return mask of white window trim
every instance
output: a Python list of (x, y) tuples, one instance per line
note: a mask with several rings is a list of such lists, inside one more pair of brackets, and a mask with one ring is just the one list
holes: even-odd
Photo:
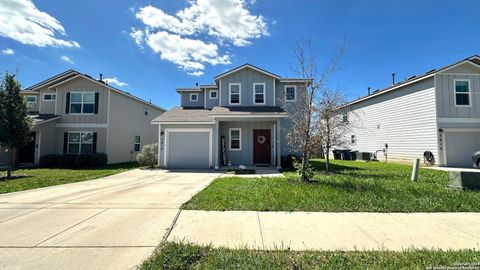
[(149, 114), (149, 107), (148, 106), (144, 106), (144, 114), (143, 112), (144, 116), (148, 116)]
[[(190, 93), (190, 102), (198, 102), (199, 100), (199, 98), (198, 93)], [(198, 98), (195, 100), (193, 100), (192, 97), (195, 96)]]
[[(454, 79), (453, 86), (454, 93), (454, 97), (455, 107), (472, 107), (472, 101), (473, 103), (472, 97), (471, 84), (471, 80), (469, 79)], [(456, 97), (457, 93), (456, 86), (456, 82), (460, 82), (458, 81), (467, 81), (468, 83), (468, 93), (463, 92), (459, 92), (459, 94), (468, 94), (469, 98), (469, 105), (458, 105), (457, 102)]]
[[(212, 99), (218, 99), (218, 90), (210, 90), (209, 93), (209, 98)], [(211, 95), (214, 91), (216, 93), (216, 97), (212, 97)]]
[[(26, 94), (25, 99), (28, 105), (29, 104), (36, 104), (38, 99), (36, 95), (27, 95)], [(35, 101), (31, 102), (28, 101), (28, 97), (34, 97)]]
[[(134, 152), (139, 152), (141, 151), (141, 136), (139, 135), (135, 135), (134, 138)], [(135, 146), (138, 144), (139, 146), (139, 150), (137, 151), (135, 150)], [(136, 141), (136, 137), (139, 137), (140, 138), (140, 142), (138, 143)]]
[[(228, 103), (230, 105), (241, 105), (242, 101), (241, 94), (242, 90), (241, 89), (241, 83), (229, 83), (229, 87), (227, 88), (229, 88)], [(239, 87), (239, 103), (231, 103), (231, 87), (234, 85), (238, 85)]]
[[(284, 88), (284, 101), (287, 102), (296, 102), (297, 92), (297, 86), (295, 85), (285, 85)], [(287, 100), (287, 88), (294, 88), (295, 93), (294, 98), (293, 100)]]
[[(42, 98), (43, 101), (48, 102), (55, 102), (56, 100), (56, 93), (43, 93)], [(46, 94), (47, 95), (51, 95), (52, 97), (53, 98), (54, 95), (55, 97), (55, 99), (50, 99), (49, 100), (45, 99)]]
[[(91, 144), (92, 146), (92, 153), (93, 151), (93, 143), (94, 145), (93, 138), (93, 131), (70, 131), (68, 132), (67, 143), (67, 154), (81, 154), (81, 144), (82, 146), (81, 138), (81, 134), (84, 133), (92, 133), (92, 143), (83, 143), (86, 144)], [(69, 138), (71, 133), (79, 133), (80, 135), (80, 139), (78, 143), (79, 144), (79, 148), (78, 153), (71, 153), (69, 152), (70, 144)]]
[[(241, 151), (242, 149), (242, 129), (240, 128), (229, 128), (229, 150), (232, 151)], [(232, 147), (231, 140), (232, 142), (231, 135), (232, 131), (239, 131), (239, 148), (237, 149), (232, 149)]]
[[(266, 84), (264, 83), (253, 83), (253, 104), (256, 105), (265, 105), (266, 103)], [(262, 85), (263, 87), (263, 93), (262, 91), (263, 97), (263, 101), (264, 102), (260, 103), (255, 102), (256, 91), (255, 89), (256, 85)]]
[[(69, 106), (70, 106), (69, 110), (69, 114), (72, 115), (94, 115), (95, 113), (95, 96), (96, 92), (92, 92), (90, 91), (86, 92), (80, 91), (76, 91), (74, 92), (70, 92), (70, 102)], [(83, 99), (83, 95), (89, 93), (94, 95), (94, 99), (93, 103), (84, 103), (87, 104), (92, 104), (94, 105), (94, 109), (92, 113), (83, 113), (83, 106), (84, 104)], [(79, 113), (72, 113), (71, 106), (72, 105), (72, 94), (78, 94), (78, 93), (82, 94), (82, 100), (80, 103), (76, 102), (73, 103), (74, 104), (81, 104), (81, 112)]]

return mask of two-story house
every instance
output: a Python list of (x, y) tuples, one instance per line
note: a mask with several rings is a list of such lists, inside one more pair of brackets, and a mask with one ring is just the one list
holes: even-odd
[(181, 100), (181, 106), (174, 108), (155, 119), (152, 123), (159, 125), (158, 133), (159, 139), (159, 165), (168, 168), (219, 168), (226, 165), (267, 166), (281, 166), (281, 157), (290, 153), (286, 140), (286, 136), (292, 126), (288, 111), (297, 109), (299, 91), (304, 91), (310, 80), (302, 79), (283, 78), (277, 75), (249, 64), (245, 64), (215, 77), (215, 85), (198, 85), (194, 87), (177, 89)]
[[(348, 119), (354, 123), (352, 130), (348, 137), (352, 149), (364, 152), (373, 152), (383, 149), (388, 144), (387, 154), (389, 160), (406, 161), (410, 162), (416, 158), (422, 159), (424, 151), (429, 151), (434, 155), (437, 166), (449, 166), (472, 167), (472, 153), (480, 150), (480, 57), (473, 56), (439, 69), (434, 69), (421, 76), (412, 76), (404, 81), (393, 85), (385, 89), (376, 91), (366, 96), (353, 101), (348, 104)], [(386, 158), (379, 152), (379, 160)]]
[[(163, 113), (164, 109), (111, 86), (102, 80), (98, 80), (74, 70), (69, 70), (22, 90), (29, 107), (29, 113), (35, 123), (31, 132), (32, 140), (30, 144), (18, 150), (17, 163), (37, 164), (41, 156), (49, 154), (73, 154), (106, 153), (110, 163), (133, 161), (143, 145), (157, 143), (156, 126), (152, 125), (151, 121)], [(0, 162), (6, 163), (8, 159), (7, 154), (3, 151), (0, 155)]]

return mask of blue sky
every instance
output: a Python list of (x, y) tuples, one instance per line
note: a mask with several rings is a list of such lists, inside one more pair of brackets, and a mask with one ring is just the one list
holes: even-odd
[[(189, 86), (199, 83), (211, 83), (214, 76), (234, 67), (248, 62), (283, 76), (293, 76), (289, 67), (293, 65), (292, 47), (297, 40), (310, 39), (320, 66), (328, 62), (335, 51), (335, 45), (347, 40), (347, 46), (340, 68), (331, 80), (332, 85), (343, 88), (351, 99), (366, 94), (367, 87), (382, 88), (390, 84), (392, 71), (401, 79), (446, 65), (474, 54), (480, 54), (480, 21), (478, 15), (480, 1), (473, 0), (453, 1), (422, 1), (398, 0), (345, 1), (235, 0), (149, 1), (117, 0), (47, 1), (1, 0), (0, 5), (0, 71), (18, 71), (18, 78), (25, 87), (71, 68), (95, 76), (102, 72), (105, 78), (117, 78), (121, 86), (111, 84), (168, 109), (178, 105), (179, 98), (174, 88)], [(219, 16), (210, 16), (216, 12)]]

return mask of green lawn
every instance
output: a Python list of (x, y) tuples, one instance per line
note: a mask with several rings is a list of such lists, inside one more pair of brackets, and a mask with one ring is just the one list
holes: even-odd
[[(400, 252), (378, 251), (363, 251), (353, 252), (331, 251), (310, 251), (306, 252), (278, 251), (241, 250), (217, 249), (187, 244), (167, 243), (161, 247), (146, 261), (139, 267), (144, 270), (157, 269), (396, 269), (427, 269), (427, 267), (445, 267), (437, 269), (448, 269), (444, 266), (474, 265), (480, 263), (480, 253), (472, 250), (454, 251), (439, 251), (413, 250)], [(454, 269), (479, 269), (478, 268), (456, 268)]]
[(14, 172), (14, 178), (10, 180), (6, 180), (6, 171), (0, 171), (0, 194), (43, 187), (63, 184), (77, 182), (99, 178), (123, 172), (138, 167), (138, 163), (121, 163), (119, 164), (114, 164), (103, 167), (87, 169), (52, 169), (42, 168), (20, 169)]
[[(217, 179), (209, 186), (185, 204), (182, 209), (217, 210), (245, 210), (268, 211), (330, 211), (401, 212), (480, 212), (480, 192), (472, 191), (452, 190), (448, 188), (448, 176), (446, 172), (428, 169), (421, 169), (417, 182), (410, 182), (411, 166), (398, 164), (389, 164), (374, 162), (367, 163), (351, 161), (334, 161), (333, 167), (335, 174), (329, 176), (320, 173), (315, 176), (315, 183), (309, 184), (300, 183), (294, 172), (285, 172), (286, 178), (263, 178), (249, 179), (234, 177)], [(324, 163), (320, 160), (315, 160), (311, 163), (318, 169), (322, 169)]]

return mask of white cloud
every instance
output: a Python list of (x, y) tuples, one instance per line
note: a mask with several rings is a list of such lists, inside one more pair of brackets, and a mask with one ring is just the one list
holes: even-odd
[(223, 64), (230, 64), (230, 59), (228, 55), (219, 56), (218, 51), (218, 45), (211, 43), (206, 43), (200, 40), (194, 39), (184, 38), (179, 35), (169, 33), (164, 31), (151, 34), (148, 34), (146, 42), (155, 52), (160, 54), (161, 59), (170, 61), (176, 64), (184, 70), (189, 71), (200, 71), (205, 69), (204, 62), (212, 65)]
[(15, 52), (13, 49), (7, 48), (1, 51), (3, 55), (13, 55)]
[(124, 82), (119, 81), (118, 78), (114, 77), (110, 78), (108, 78), (102, 79), (108, 84), (112, 84), (116, 85), (120, 87), (127, 86), (128, 84)]
[(66, 36), (65, 30), (58, 20), (48, 14), (37, 9), (35, 5), (29, 0), (2, 0), (0, 7), (0, 36), (13, 39), (24, 44), (42, 47), (50, 46), (61, 47), (80, 47), (76, 41), (62, 39), (57, 37), (59, 35)]
[(66, 56), (61, 56), (60, 59), (71, 64), (74, 64), (74, 62), (70, 57)]
[(237, 47), (251, 45), (251, 40), (269, 35), (267, 24), (261, 15), (252, 15), (246, 6), (253, 5), (256, 1), (234, 0), (190, 0), (189, 6), (172, 15), (166, 14), (163, 10), (149, 5), (139, 9), (135, 16), (146, 26), (143, 30), (132, 28), (130, 35), (139, 47), (143, 49), (143, 44), (147, 44), (153, 51), (160, 54), (161, 59), (173, 62), (192, 76), (201, 76), (206, 64), (214, 65), (223, 64), (230, 64), (230, 54), (219, 52), (222, 47), (231, 44)]

